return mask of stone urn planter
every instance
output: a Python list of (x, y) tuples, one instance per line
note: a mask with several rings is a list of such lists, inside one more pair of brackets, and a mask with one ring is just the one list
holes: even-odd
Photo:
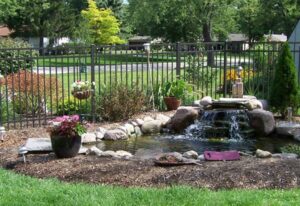
[(171, 96), (172, 97), (164, 97), (164, 101), (166, 105), (167, 109), (167, 110), (171, 111), (172, 110), (177, 110), (177, 109), (181, 104), (181, 100)]
[(86, 90), (84, 91), (73, 91), (72, 94), (74, 97), (80, 100), (87, 99), (91, 96), (92, 92), (91, 90)]
[(65, 136), (51, 135), (50, 134), (51, 140), (52, 148), (55, 154), (58, 158), (69, 158), (73, 157), (77, 155), (80, 149), (81, 145), (81, 136), (78, 135), (70, 137)]

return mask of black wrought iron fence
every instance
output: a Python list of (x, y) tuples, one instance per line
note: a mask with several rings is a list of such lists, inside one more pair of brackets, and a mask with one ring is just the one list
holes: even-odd
[[(254, 95), (260, 98), (268, 99), (274, 68), (281, 45), (281, 43), (267, 42), (259, 42), (250, 44), (245, 42), (207, 42), (196, 43), (159, 44), (151, 45), (151, 49), (148, 53), (142, 45), (89, 46), (46, 48), (0, 49), (0, 69), (2, 75), (0, 93), (1, 97), (0, 106), (0, 123), (10, 128), (34, 126), (40, 126), (46, 123), (48, 119), (58, 115), (71, 114), (79, 114), (83, 117), (95, 121), (102, 119), (97, 113), (98, 100), (103, 92), (108, 90), (118, 83), (127, 87), (137, 87), (141, 89), (148, 95), (152, 94), (156, 99), (158, 94), (152, 92), (166, 82), (181, 78), (193, 86), (194, 91), (192, 98), (186, 99), (185, 104), (191, 104), (194, 100), (208, 95), (216, 98), (230, 96), (232, 83), (237, 76), (236, 68), (240, 66), (244, 68), (241, 74), (244, 83), (245, 93), (249, 95)], [(94, 93), (89, 99), (79, 100), (72, 96), (72, 83), (79, 80), (95, 82)], [(299, 60), (299, 43), (294, 42), (291, 46), (294, 58)]]

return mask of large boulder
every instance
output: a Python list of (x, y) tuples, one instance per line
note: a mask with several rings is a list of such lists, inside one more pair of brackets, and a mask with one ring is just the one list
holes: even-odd
[(211, 105), (213, 101), (212, 98), (213, 97), (207, 96), (206, 96), (202, 98), (199, 103), (200, 105), (205, 106)]
[(97, 138), (95, 133), (85, 133), (81, 135), (82, 139), (82, 143), (92, 143), (96, 142), (96, 140)]
[(249, 99), (245, 104), (246, 108), (249, 110), (259, 109), (263, 109), (263, 105), (262, 104), (259, 100), (255, 99)]
[(278, 124), (276, 126), (276, 133), (280, 135), (287, 136), (291, 136), (296, 140), (300, 141), (300, 124), (298, 123), (282, 121), (283, 122), (278, 122)]
[(162, 127), (162, 122), (159, 120), (154, 120), (150, 121), (145, 121), (141, 128), (142, 132), (145, 134), (155, 134), (160, 132)]
[(160, 120), (163, 126), (164, 125), (170, 120), (170, 117), (167, 116), (162, 114), (160, 114), (156, 115), (156, 118), (154, 119), (159, 120)]
[(275, 127), (275, 121), (274, 117), (272, 113), (268, 111), (260, 109), (254, 109), (256, 110), (249, 111), (248, 114), (250, 122), (250, 124), (255, 130), (257, 134), (262, 135), (268, 135), (272, 133), (274, 131)]
[(194, 121), (198, 118), (199, 114), (199, 112), (196, 108), (192, 107), (179, 107), (173, 117), (167, 122), (166, 127), (171, 130), (177, 132), (181, 132), (189, 126), (194, 123)]
[(115, 130), (110, 130), (105, 133), (103, 139), (106, 140), (121, 140), (128, 139), (128, 137), (127, 133), (119, 129), (113, 129)]

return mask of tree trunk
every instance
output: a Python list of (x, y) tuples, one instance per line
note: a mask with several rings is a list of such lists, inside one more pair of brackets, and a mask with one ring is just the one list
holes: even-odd
[(207, 52), (207, 62), (208, 66), (213, 67), (214, 67), (214, 60), (213, 45), (209, 42), (212, 42), (211, 31), (211, 27), (210, 23), (206, 22), (205, 24), (204, 22), (203, 29), (203, 34), (204, 42), (208, 42), (205, 46), (205, 48)]
[(44, 54), (44, 47), (43, 49), (44, 45), (44, 39), (42, 31), (39, 36), (39, 54), (43, 56)]

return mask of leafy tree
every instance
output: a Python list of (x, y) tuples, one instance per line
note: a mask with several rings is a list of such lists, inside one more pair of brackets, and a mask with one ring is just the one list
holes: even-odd
[[(228, 30), (234, 28), (233, 18), (235, 11), (233, 7), (234, 0), (167, 0), (163, 1), (159, 0), (129, 0), (129, 13), (131, 14), (128, 19), (135, 29), (135, 32), (142, 35), (150, 35), (153, 37), (162, 37), (168, 41), (173, 42), (183, 41), (188, 42), (193, 42), (203, 40), (206, 42), (212, 42), (215, 36), (225, 38)], [(208, 51), (208, 64), (213, 66), (213, 53)], [(212, 50), (209, 46), (205, 49)]]
[(237, 20), (238, 26), (243, 33), (247, 34), (247, 35), (251, 41), (258, 40), (262, 38), (264, 34), (273, 33), (283, 33), (289, 36), (292, 32), (296, 24), (300, 17), (300, 0), (242, 0), (237, 3), (238, 12), (238, 16)]
[(167, 0), (163, 1), (159, 0), (129, 0), (129, 13), (131, 14), (128, 19), (135, 28), (136, 32), (140, 34), (150, 35), (154, 37), (162, 37), (171, 42), (184, 41), (188, 42), (195, 41), (202, 39), (207, 42), (213, 40), (213, 31), (216, 35), (219, 32), (224, 33), (229, 21), (232, 28), (233, 14), (234, 16), (232, 6), (234, 2), (233, 0), (185, 0), (183, 4), (183, 0)]
[(294, 62), (290, 51), (289, 44), (285, 43), (282, 48), (275, 71), (275, 76), (273, 82), (272, 89), (271, 87), (270, 103), (274, 110), (280, 112), (284, 118), (286, 113), (286, 108), (290, 106), (296, 109), (299, 105), (298, 89), (296, 75), (296, 70)]
[(117, 17), (120, 19), (122, 11), (123, 5), (123, 0), (96, 0), (96, 3), (98, 7), (107, 9), (111, 9), (116, 16)]
[(116, 35), (120, 32), (119, 26), (119, 23), (117, 19), (113, 16), (113, 12), (109, 9), (98, 9), (94, 0), (88, 0), (88, 2), (89, 6), (87, 10), (83, 10), (82, 12), (82, 16), (87, 20), (89, 29), (90, 36), (92, 40), (93, 43), (98, 44), (120, 44), (125, 42)]
[(262, 28), (264, 28), (266, 34), (267, 33), (284, 33), (288, 36), (291, 34), (297, 22), (299, 21), (300, 17), (300, 1), (298, 0), (260, 0), (261, 6), (261, 11), (260, 9), (261, 15), (259, 16), (261, 16), (260, 20), (262, 21)]
[[(30, 37), (35, 36), (40, 38), (40, 47), (44, 46), (43, 45), (43, 37), (49, 37), (53, 39), (65, 36), (69, 36), (73, 32), (75, 25), (75, 19), (74, 10), (70, 7), (69, 3), (64, 0), (19, 0), (16, 7), (2, 20), (10, 28), (14, 30), (16, 36), (26, 37)], [(14, 0), (4, 0), (10, 2), (14, 3)]]
[(239, 3), (238, 7), (238, 11), (237, 22), (239, 26), (240, 31), (245, 34), (246, 34), (249, 39), (250, 42), (252, 42), (261, 38), (262, 38), (265, 32), (263, 26), (262, 28), (261, 13), (260, 11), (261, 7), (260, 0), (243, 0)]
[(19, 6), (16, 0), (1, 0), (0, 3), (0, 23), (5, 23), (6, 20), (8, 16), (16, 16), (17, 14), (16, 10), (19, 9)]

